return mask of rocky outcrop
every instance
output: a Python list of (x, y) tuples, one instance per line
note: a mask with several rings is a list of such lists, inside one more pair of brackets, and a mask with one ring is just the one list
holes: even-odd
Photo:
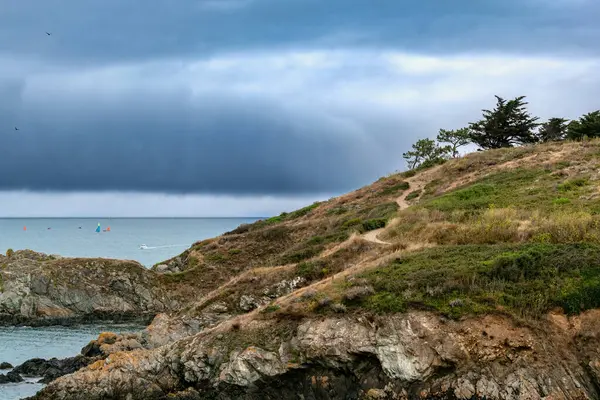
[(140, 335), (135, 333), (123, 334), (117, 334), (109, 332), (104, 332), (99, 335), (98, 339), (92, 341), (81, 350), (81, 353), (73, 357), (62, 359), (53, 358), (48, 360), (37, 358), (31, 359), (16, 367), (6, 363), (0, 364), (0, 366), (13, 369), (5, 375), (0, 375), (0, 384), (22, 382), (24, 377), (29, 378), (41, 378), (39, 382), (44, 383), (48, 383), (62, 376), (73, 373), (97, 361), (107, 358), (110, 354), (122, 351), (130, 351), (143, 348), (144, 344), (143, 340)]
[(0, 374), (0, 384), (15, 383), (23, 382), (24, 380), (19, 374), (13, 371), (11, 371), (6, 374)]
[(101, 259), (76, 259), (60, 258), (30, 251), (18, 251), (8, 257), (3, 257), (0, 261), (0, 324), (17, 325), (21, 324), (34, 325), (60, 324), (101, 320), (129, 320), (133, 319), (148, 321), (156, 314), (178, 305), (173, 303), (157, 279), (157, 275), (136, 262)]
[(550, 316), (541, 329), (516, 325), (509, 317), (489, 316), (458, 321), (447, 320), (434, 314), (419, 312), (370, 320), (360, 317), (308, 319), (297, 322), (269, 320), (245, 316), (168, 345), (151, 350), (116, 353), (74, 374), (59, 378), (37, 395), (35, 399), (161, 399), (165, 398), (274, 399), (284, 398), (347, 399), (573, 399), (598, 398), (600, 354), (600, 311), (591, 311), (579, 317)]
[(98, 360), (98, 358), (88, 357), (81, 355), (77, 355), (77, 356), (64, 359), (59, 359), (53, 358), (49, 360), (41, 359), (37, 358), (29, 360), (15, 368), (11, 373), (13, 374), (17, 374), (23, 377), (41, 377), (40, 383), (48, 383), (61, 376), (72, 373)]
[(13, 367), (13, 365), (7, 362), (1, 362), (0, 365), (0, 370), (5, 370), (14, 368)]

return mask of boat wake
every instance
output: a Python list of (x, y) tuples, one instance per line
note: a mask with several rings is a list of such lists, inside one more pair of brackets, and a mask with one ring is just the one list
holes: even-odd
[(148, 246), (144, 244), (140, 245), (140, 247), (141, 250), (149, 250), (165, 248), (180, 247), (188, 247), (188, 245), (182, 245), (184, 244), (178, 245), (172, 245), (154, 246)]

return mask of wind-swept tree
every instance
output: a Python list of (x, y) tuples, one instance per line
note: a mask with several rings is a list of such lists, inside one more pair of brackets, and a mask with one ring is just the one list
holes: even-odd
[(425, 163), (435, 163), (447, 158), (449, 147), (439, 147), (434, 140), (428, 139), (421, 139), (412, 145), (413, 150), (402, 154), (407, 161), (409, 169), (413, 169)]
[(537, 122), (538, 118), (530, 115), (526, 108), (525, 96), (521, 96), (508, 101), (498, 96), (495, 96), (497, 100), (496, 107), (492, 110), (483, 110), (483, 119), (479, 121), (469, 124), (471, 141), (484, 149), (489, 149), (505, 147), (510, 147), (520, 144), (534, 143), (538, 141), (533, 130), (539, 125)]
[(600, 137), (600, 110), (583, 115), (579, 120), (572, 121), (567, 128), (567, 138), (574, 140), (581, 140), (586, 137), (591, 138)]
[(455, 130), (448, 130), (440, 129), (437, 139), (438, 143), (448, 143), (448, 148), (452, 157), (455, 158), (459, 156), (458, 149), (459, 148), (468, 144), (471, 142), (470, 133), (468, 128), (463, 128)]
[(541, 124), (537, 134), (539, 141), (543, 142), (556, 141), (560, 141), (565, 139), (567, 132), (567, 124), (568, 120), (563, 118), (552, 118), (547, 121)]

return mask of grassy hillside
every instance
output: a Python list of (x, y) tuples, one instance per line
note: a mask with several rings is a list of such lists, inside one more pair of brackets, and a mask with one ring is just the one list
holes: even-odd
[(183, 273), (164, 275), (165, 279), (194, 286), (195, 281), (206, 280), (197, 286), (202, 300), (182, 312), (195, 314), (217, 301), (223, 301), (240, 313), (245, 312), (237, 306), (242, 295), (260, 296), (281, 280), (303, 278), (302, 288), (274, 300), (259, 313), (261, 318), (293, 318), (330, 313), (386, 314), (415, 309), (433, 310), (455, 318), (472, 314), (496, 312), (531, 318), (539, 316), (558, 306), (570, 314), (600, 306), (600, 140), (580, 142), (565, 142), (479, 152), (428, 169), (392, 175), (347, 195), (239, 228), (220, 237), (197, 243), (181, 257)]

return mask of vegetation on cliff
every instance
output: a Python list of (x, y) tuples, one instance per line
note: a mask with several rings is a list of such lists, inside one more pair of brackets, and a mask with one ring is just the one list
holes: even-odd
[[(354, 192), (236, 229), (219, 237), (197, 243), (181, 255), (156, 266), (152, 275), (159, 286), (183, 299), (179, 310), (156, 318), (141, 338), (115, 342), (115, 347), (148, 349), (116, 353), (80, 372), (55, 380), (37, 398), (101, 398), (108, 394), (116, 398), (204, 398), (225, 393), (228, 397), (264, 398), (266, 392), (274, 398), (302, 391), (316, 398), (344, 399), (350, 392), (355, 398), (504, 398), (554, 396), (558, 398), (595, 397), (600, 376), (596, 316), (600, 303), (600, 140), (551, 142), (479, 152), (386, 177)], [(564, 359), (559, 369), (553, 361)]]

